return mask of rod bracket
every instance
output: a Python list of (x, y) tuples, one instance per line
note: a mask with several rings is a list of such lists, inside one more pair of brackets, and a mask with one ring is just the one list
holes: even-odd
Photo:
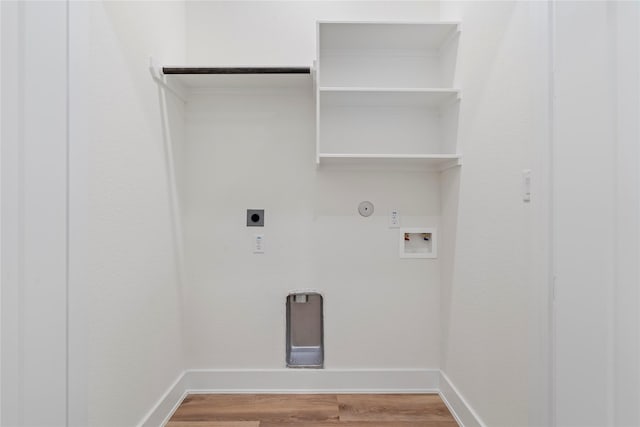
[(153, 80), (162, 88), (171, 93), (184, 103), (186, 103), (186, 96), (179, 90), (173, 87), (166, 82), (164, 73), (162, 71), (162, 67), (158, 65), (153, 56), (149, 56), (149, 71), (151, 75)]

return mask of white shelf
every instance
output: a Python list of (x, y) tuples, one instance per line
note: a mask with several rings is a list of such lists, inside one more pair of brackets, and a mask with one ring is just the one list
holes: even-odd
[(318, 161), (320, 165), (344, 165), (355, 166), (359, 165), (368, 166), (400, 166), (410, 168), (418, 168), (426, 170), (432, 170), (439, 171), (461, 165), (462, 161), (462, 156), (458, 154), (362, 154), (340, 153), (320, 153), (318, 157)]
[(446, 106), (460, 99), (460, 91), (455, 89), (443, 88), (376, 88), (354, 87), (350, 88), (340, 87), (321, 87), (319, 90), (321, 98), (321, 104), (328, 106), (351, 106), (355, 105), (366, 106), (392, 106), (425, 107), (430, 108)]
[(454, 90), (435, 91), (425, 90), (373, 90), (341, 90), (334, 91), (320, 91), (319, 104), (318, 138), (319, 142), (318, 153), (400, 154), (423, 155), (456, 152), (456, 134), (458, 107), (457, 98), (458, 92)]
[(347, 50), (351, 49), (364, 50), (373, 49), (377, 50), (384, 49), (395, 50), (399, 49), (406, 50), (430, 50), (439, 49), (454, 35), (459, 31), (460, 22), (383, 22), (321, 21), (318, 23), (320, 30), (320, 45), (322, 50)]
[(453, 86), (453, 73), (456, 61), (459, 24), (455, 22), (375, 23), (341, 22), (320, 22), (318, 26), (318, 77), (320, 86), (414, 87), (435, 87), (444, 88)]
[(317, 119), (316, 138), (318, 163), (329, 164), (390, 166), (400, 168), (416, 166), (423, 169), (440, 170), (461, 164), (457, 149), (457, 134), (460, 93), (454, 83), (460, 27), (459, 22), (318, 22), (318, 34), (316, 84)]

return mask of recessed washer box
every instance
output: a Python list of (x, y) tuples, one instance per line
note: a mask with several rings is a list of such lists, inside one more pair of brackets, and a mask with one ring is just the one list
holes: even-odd
[(247, 209), (247, 221), (246, 226), (264, 227), (264, 209)]
[(436, 228), (400, 228), (399, 237), (399, 254), (400, 258), (437, 258), (437, 232)]

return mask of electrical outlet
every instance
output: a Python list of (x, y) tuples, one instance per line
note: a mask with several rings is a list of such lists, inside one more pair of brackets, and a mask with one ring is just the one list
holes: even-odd
[(264, 234), (255, 234), (254, 237), (254, 244), (253, 253), (256, 254), (263, 254), (264, 252)]
[(398, 209), (394, 209), (390, 211), (389, 220), (389, 228), (399, 228), (400, 226), (400, 215)]

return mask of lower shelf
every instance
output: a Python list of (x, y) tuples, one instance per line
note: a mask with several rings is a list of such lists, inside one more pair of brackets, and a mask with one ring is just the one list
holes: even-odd
[(462, 165), (462, 156), (459, 154), (366, 154), (320, 153), (317, 160), (319, 165), (351, 165), (374, 166), (389, 166), (419, 168), (426, 170), (434, 170), (439, 171)]

